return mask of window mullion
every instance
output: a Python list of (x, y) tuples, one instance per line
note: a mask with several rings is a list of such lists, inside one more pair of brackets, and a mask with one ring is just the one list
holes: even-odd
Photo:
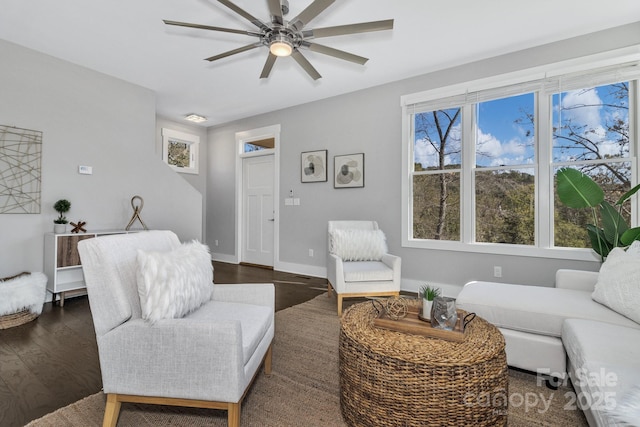
[(536, 100), (536, 109), (537, 115), (534, 119), (536, 128), (536, 156), (538, 168), (536, 175), (536, 234), (537, 246), (545, 248), (553, 247), (553, 236), (554, 232), (553, 228), (554, 198), (554, 175), (551, 157), (552, 147), (552, 132), (553, 124), (551, 123), (552, 117), (551, 96), (539, 93), (537, 93)]
[(475, 104), (466, 104), (462, 110), (462, 170), (461, 175), (462, 183), (461, 190), (462, 194), (461, 198), (462, 202), (460, 207), (461, 211), (462, 230), (461, 237), (462, 242), (469, 243), (475, 242), (475, 179), (474, 175), (475, 169), (476, 119), (475, 108)]
[[(629, 100), (629, 155), (632, 160), (631, 174), (632, 182), (632, 186), (639, 183), (638, 171), (640, 170), (640, 157), (638, 153), (639, 149), (638, 124), (640, 120), (639, 116), (640, 110), (637, 103), (640, 98), (640, 86), (637, 80), (630, 81)], [(631, 202), (631, 226), (635, 227), (640, 225), (640, 196), (635, 195), (635, 202)]]

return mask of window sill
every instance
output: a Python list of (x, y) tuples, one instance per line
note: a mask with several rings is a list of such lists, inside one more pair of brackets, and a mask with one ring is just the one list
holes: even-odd
[(559, 259), (578, 261), (584, 261), (601, 262), (600, 256), (589, 248), (582, 249), (576, 248), (544, 248), (521, 245), (505, 244), (483, 243), (468, 243), (448, 241), (420, 240), (416, 239), (404, 239), (401, 247), (424, 249), (453, 251), (458, 252), (467, 252), (487, 254)]

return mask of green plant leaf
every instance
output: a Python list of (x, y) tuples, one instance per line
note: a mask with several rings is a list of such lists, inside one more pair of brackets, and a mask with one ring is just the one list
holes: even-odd
[(622, 195), (616, 203), (617, 207), (618, 206), (622, 204), (633, 195), (640, 190), (640, 184), (638, 184), (623, 195)]
[(610, 244), (606, 240), (603, 230), (597, 227), (592, 224), (588, 224), (586, 227), (589, 238), (591, 242), (592, 249), (601, 256), (603, 262), (607, 256), (612, 248)]
[(620, 215), (619, 211), (606, 201), (602, 201), (600, 210), (604, 235), (605, 239), (610, 246), (615, 247), (620, 246), (620, 239), (624, 232), (628, 230), (629, 228), (624, 218)]
[(579, 209), (589, 207), (597, 207), (604, 199), (604, 193), (598, 184), (593, 181), (590, 177), (575, 169), (569, 168), (562, 168), (557, 173), (557, 193), (561, 202), (571, 208)]
[(623, 233), (620, 240), (623, 245), (627, 246), (631, 244), (636, 240), (640, 240), (640, 227), (635, 227), (627, 230)]

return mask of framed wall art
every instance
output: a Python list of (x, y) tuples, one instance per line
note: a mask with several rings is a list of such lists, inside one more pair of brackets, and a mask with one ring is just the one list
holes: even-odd
[(42, 131), (24, 129), (6, 125), (0, 125), (0, 214), (39, 214), (41, 210), (41, 173), (42, 151)]
[(334, 157), (334, 188), (355, 188), (364, 187), (364, 153), (356, 153), (358, 154), (343, 155)]
[(327, 150), (319, 150), (317, 151), (301, 152), (301, 183), (320, 182), (325, 182), (328, 180), (327, 169)]

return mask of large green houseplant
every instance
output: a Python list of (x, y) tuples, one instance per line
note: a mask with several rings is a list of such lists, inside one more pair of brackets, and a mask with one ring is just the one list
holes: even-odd
[(629, 246), (635, 240), (640, 240), (640, 227), (630, 228), (622, 214), (622, 205), (640, 189), (640, 183), (621, 196), (614, 206), (605, 200), (602, 188), (588, 176), (574, 168), (562, 168), (557, 173), (557, 193), (560, 201), (568, 207), (577, 209), (590, 208), (593, 216), (593, 223), (586, 226), (587, 233), (593, 249), (604, 260), (613, 248)]

